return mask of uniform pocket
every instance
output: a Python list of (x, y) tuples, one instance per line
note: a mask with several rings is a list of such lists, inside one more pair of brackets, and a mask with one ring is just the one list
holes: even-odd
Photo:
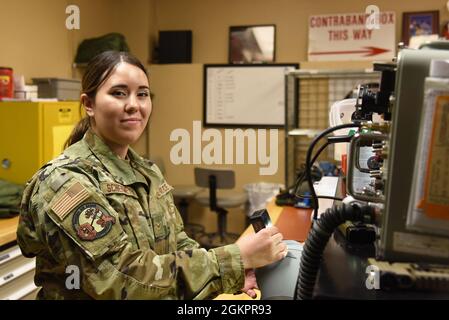
[(151, 219), (153, 227), (154, 235), (156, 241), (163, 240), (167, 238), (169, 234), (169, 228), (166, 221), (165, 214), (161, 212), (157, 212), (159, 213), (154, 213), (151, 215)]

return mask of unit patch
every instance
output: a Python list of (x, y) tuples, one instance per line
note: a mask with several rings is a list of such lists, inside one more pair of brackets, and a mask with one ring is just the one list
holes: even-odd
[(116, 222), (115, 218), (108, 213), (102, 206), (96, 203), (84, 203), (77, 208), (75, 213), (72, 219), (72, 224), (79, 238), (86, 241), (92, 241), (100, 238), (104, 236), (110, 232), (112, 225)]

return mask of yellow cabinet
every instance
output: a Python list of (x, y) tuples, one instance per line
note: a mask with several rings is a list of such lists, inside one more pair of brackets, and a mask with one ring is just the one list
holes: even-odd
[(62, 152), (64, 143), (70, 134), (74, 126), (80, 120), (80, 110), (78, 101), (63, 102), (61, 101), (53, 102), (0, 102), (0, 179), (23, 184), (44, 164), (57, 156)]

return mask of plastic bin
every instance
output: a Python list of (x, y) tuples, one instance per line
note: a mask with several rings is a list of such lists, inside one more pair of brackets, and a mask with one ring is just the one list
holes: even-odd
[(284, 186), (281, 184), (275, 183), (260, 182), (256, 183), (245, 184), (244, 188), (248, 195), (249, 202), (249, 206), (247, 215), (250, 216), (254, 211), (266, 208), (267, 203), (270, 199), (278, 194), (280, 189)]
[(80, 100), (81, 85), (81, 81), (74, 79), (48, 78), (32, 78), (32, 82), (38, 86), (38, 94), (39, 98), (56, 98), (59, 100)]
[(36, 85), (25, 85), (25, 86), (20, 89), (22, 90), (15, 90), (14, 93), (14, 97), (17, 99), (29, 100), (38, 98), (38, 86)]

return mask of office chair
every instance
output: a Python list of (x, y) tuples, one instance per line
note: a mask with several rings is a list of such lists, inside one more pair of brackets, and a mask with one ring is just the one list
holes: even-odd
[(207, 233), (198, 240), (201, 245), (208, 249), (233, 243), (239, 238), (238, 234), (231, 233), (227, 232), (227, 208), (239, 207), (247, 203), (247, 196), (245, 192), (240, 193), (229, 191), (224, 191), (217, 194), (217, 189), (233, 189), (235, 186), (235, 171), (229, 170), (194, 168), (195, 183), (198, 187), (208, 188), (208, 192), (201, 192), (195, 196), (196, 201), (204, 206), (208, 206), (210, 210), (217, 213), (217, 232), (213, 233)]
[[(202, 225), (188, 222), (188, 208), (191, 200), (193, 200), (196, 195), (204, 189), (200, 188), (195, 185), (173, 185), (172, 194), (175, 200), (178, 204), (178, 208), (184, 224), (184, 230), (188, 236), (197, 240), (200, 237), (205, 234), (205, 229)], [(159, 168), (165, 176), (165, 167), (162, 158), (158, 157), (151, 159)]]

